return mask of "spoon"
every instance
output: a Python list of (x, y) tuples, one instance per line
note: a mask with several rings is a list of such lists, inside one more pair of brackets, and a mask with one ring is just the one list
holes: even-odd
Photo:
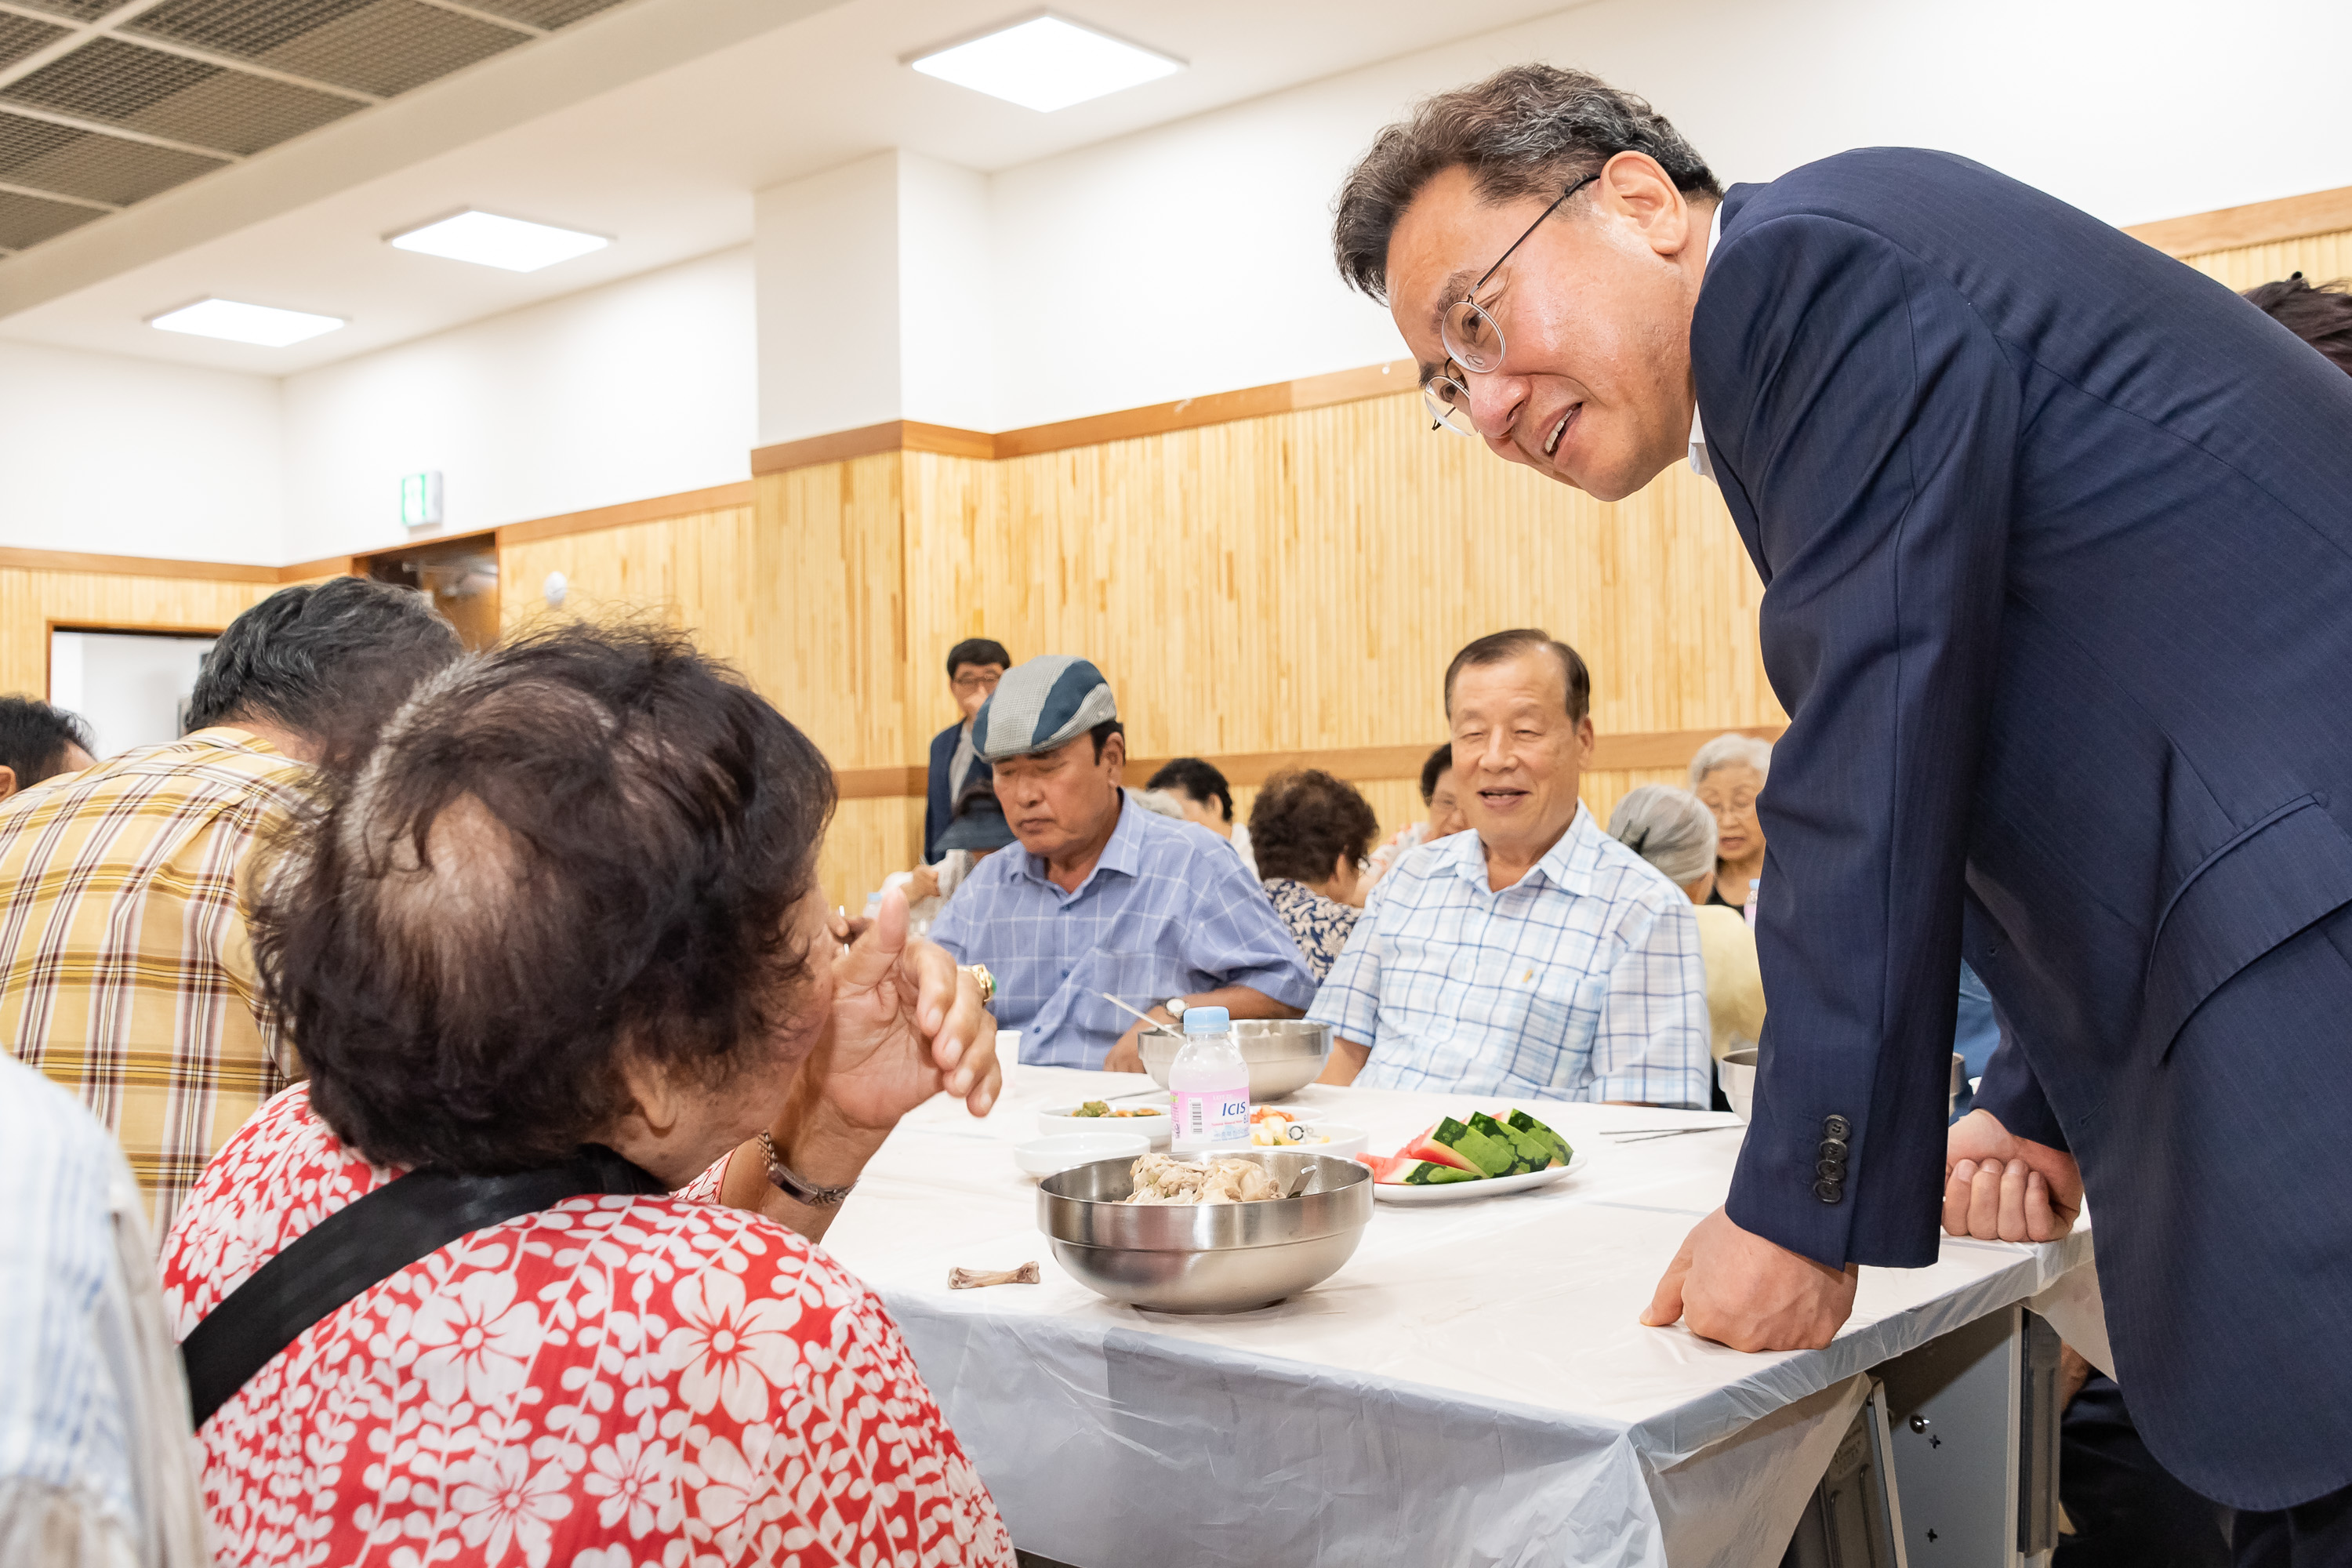
[(1100, 993), (1104, 999), (1137, 1018), (1153, 1031), (1178, 1035), (1181, 1032), (1169, 1025), (1152, 1018), (1146, 1013), (1130, 1005), (1109, 993)]
[(1312, 1163), (1299, 1172), (1288, 1189), (1282, 1194), (1286, 1199), (1297, 1197), (1303, 1194), (1316, 1173), (1317, 1168)]

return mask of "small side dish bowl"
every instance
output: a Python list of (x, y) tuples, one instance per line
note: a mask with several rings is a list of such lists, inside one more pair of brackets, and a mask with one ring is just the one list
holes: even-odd
[(1150, 1152), (1150, 1139), (1140, 1131), (1089, 1131), (1041, 1137), (1014, 1145), (1014, 1162), (1024, 1173), (1042, 1180), (1068, 1170), (1103, 1161), (1123, 1159), (1130, 1161)]
[(1095, 1117), (1077, 1115), (1079, 1105), (1051, 1106), (1037, 1114), (1040, 1132), (1055, 1135), (1097, 1132), (1130, 1132), (1147, 1137), (1153, 1149), (1164, 1151), (1171, 1145), (1173, 1127), (1172, 1108), (1168, 1105), (1112, 1105), (1112, 1111), (1129, 1113)]

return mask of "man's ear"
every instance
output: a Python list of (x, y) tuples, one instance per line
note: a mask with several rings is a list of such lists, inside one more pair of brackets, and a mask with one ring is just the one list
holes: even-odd
[(1576, 733), (1580, 770), (1590, 769), (1593, 760), (1596, 743), (1596, 730), (1589, 713), (1578, 721)]
[(1126, 759), (1123, 732), (1115, 732), (1106, 740), (1102, 760), (1113, 774), (1113, 783), (1119, 783)]
[(1613, 155), (1603, 167), (1594, 191), (1595, 205), (1630, 224), (1656, 255), (1671, 257), (1679, 254), (1692, 239), (1690, 211), (1686, 199), (1660, 165), (1647, 154), (1628, 151)]
[(16, 775), (13, 767), (0, 764), (0, 800), (5, 800), (17, 792)]

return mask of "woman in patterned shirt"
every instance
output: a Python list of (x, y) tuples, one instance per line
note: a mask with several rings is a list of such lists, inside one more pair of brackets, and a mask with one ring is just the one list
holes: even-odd
[(929, 943), (909, 943), (898, 897), (845, 949), (814, 892), (815, 851), (835, 797), (826, 763), (804, 736), (734, 676), (667, 631), (566, 629), (509, 644), (421, 689), (352, 784), (329, 786), (317, 817), (267, 879), (255, 929), (265, 980), (311, 1076), (268, 1103), (208, 1166), (164, 1245), (165, 1305), (183, 1338), (257, 1269), (331, 1214), (419, 1168), (480, 1176), (561, 1164), (586, 1143), (613, 1151), (675, 1194), (583, 1196), (475, 1231), (398, 1270), (309, 1327), (232, 1395), (199, 1430), (204, 1501), (220, 1563), (626, 1568), (748, 1563), (1003, 1564), (1014, 1559), (999, 1516), (877, 1300), (814, 1246), (848, 1185), (900, 1115), (942, 1088), (983, 1114), (996, 1093), (992, 1030), (976, 983)]
[(1249, 829), (1263, 884), (1319, 984), (1345, 947), (1363, 902), (1362, 874), (1365, 858), (1378, 835), (1378, 820), (1365, 797), (1349, 784), (1319, 769), (1278, 773), (1262, 787), (1251, 809)]

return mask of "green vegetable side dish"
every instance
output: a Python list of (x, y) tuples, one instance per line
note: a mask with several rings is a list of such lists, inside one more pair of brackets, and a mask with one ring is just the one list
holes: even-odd
[(1100, 1100), (1091, 1100), (1081, 1104), (1072, 1115), (1078, 1117), (1104, 1117), (1109, 1115), (1109, 1108), (1107, 1102)]

